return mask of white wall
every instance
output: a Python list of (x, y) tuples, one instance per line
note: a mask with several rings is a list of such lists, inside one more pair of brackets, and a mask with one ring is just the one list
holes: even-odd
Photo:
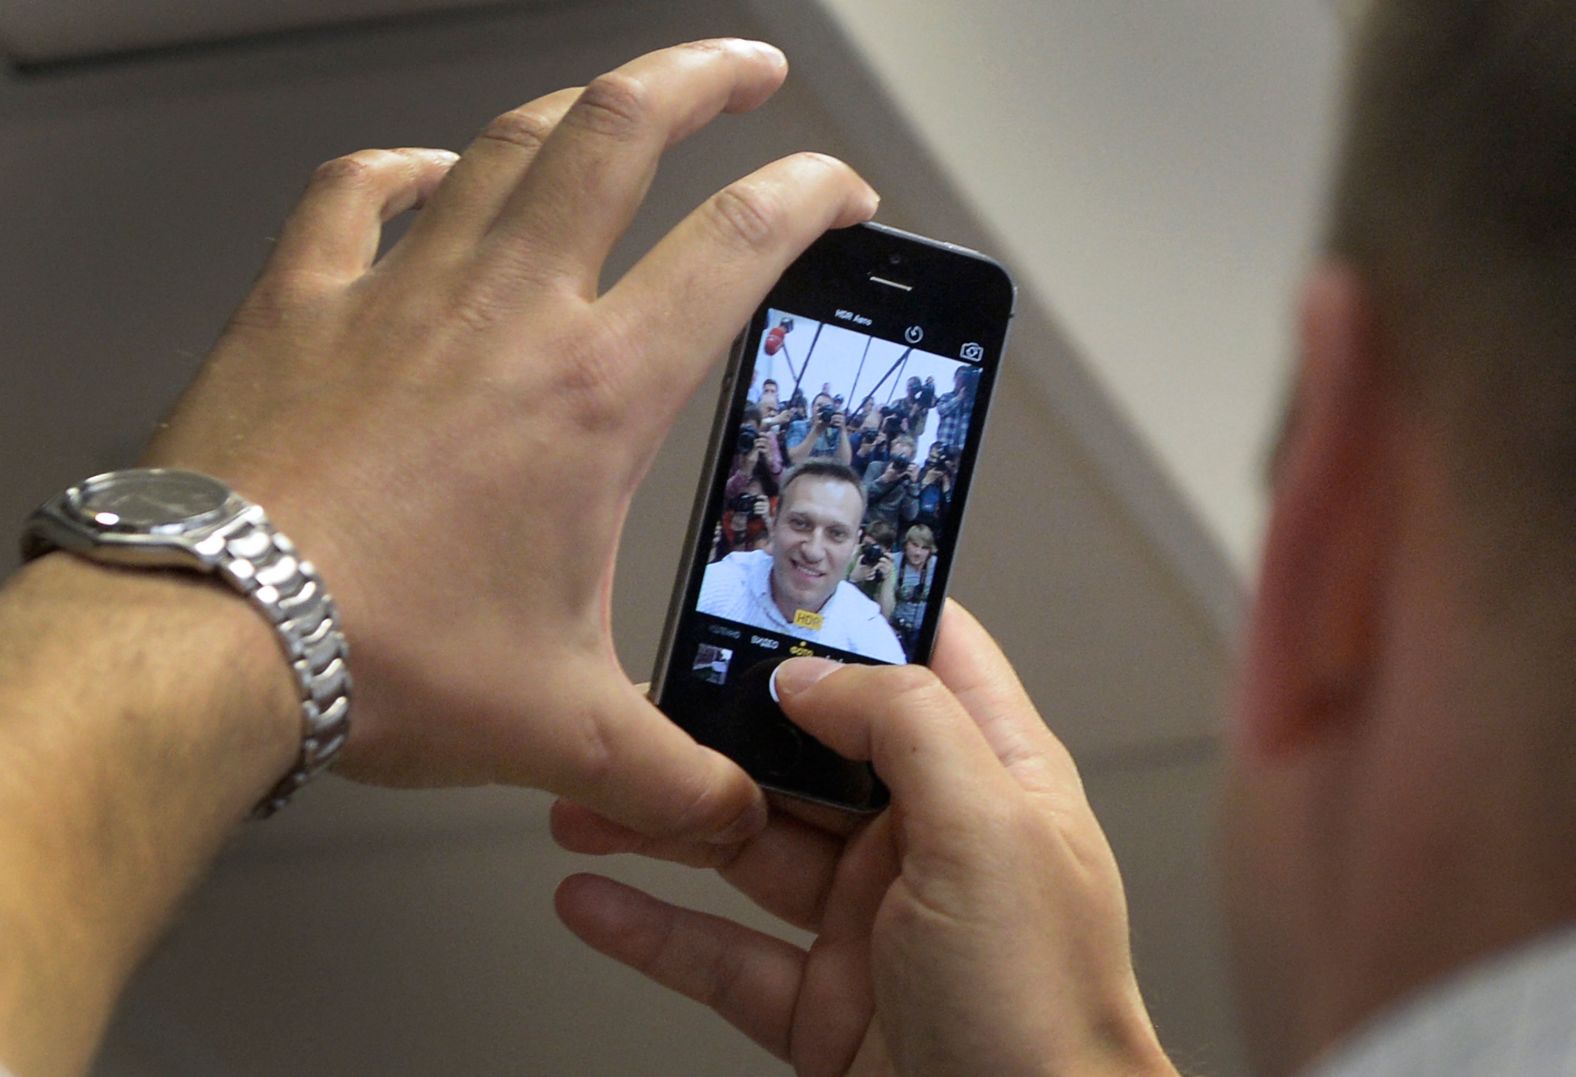
[(1040, 295), (1083, 359), (1240, 571), (1251, 565), (1261, 524), (1260, 452), (1276, 414), (1291, 346), (1292, 295), (1314, 241), (1339, 56), (1339, 25), (1333, 6), (1307, 0), (819, 0), (855, 45), (952, 184), (961, 191), (1021, 280)]

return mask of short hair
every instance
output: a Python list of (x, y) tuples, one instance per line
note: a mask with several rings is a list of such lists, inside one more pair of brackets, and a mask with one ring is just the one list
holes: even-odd
[(933, 531), (929, 526), (922, 524), (914, 524), (907, 529), (904, 538), (904, 543), (914, 542), (934, 551), (937, 547)]
[(892, 437), (891, 444), (895, 446), (899, 442), (906, 442), (917, 450), (917, 442), (914, 436), (908, 433), (901, 433)]
[(879, 517), (866, 523), (865, 528), (866, 534), (869, 540), (877, 543), (885, 549), (890, 549), (896, 539), (896, 527), (890, 522)]
[(778, 385), (775, 379), (769, 378), (763, 380), (762, 385), (763, 392), (767, 385), (777, 389)]
[(793, 484), (802, 478), (819, 478), (848, 483), (859, 493), (861, 508), (861, 520), (867, 505), (862, 479), (848, 466), (827, 458), (811, 458), (789, 469), (780, 482), (780, 506), (788, 501), (788, 491)]
[(1371, 291), (1397, 384), (1443, 432), (1467, 519), (1483, 534), (1483, 576), (1493, 592), (1553, 569), (1572, 576), (1571, 541), (1576, 532), (1576, 84), (1576, 7), (1567, 0), (1374, 0), (1361, 26), (1349, 84), (1348, 129), (1335, 181), (1327, 250), (1363, 275)]

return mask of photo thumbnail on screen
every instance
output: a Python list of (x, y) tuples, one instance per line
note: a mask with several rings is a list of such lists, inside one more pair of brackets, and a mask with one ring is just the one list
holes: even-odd
[(750, 385), (728, 438), (733, 454), (715, 517), (705, 531), (711, 541), (695, 611), (786, 637), (882, 662), (903, 663), (916, 652), (931, 609), (938, 568), (951, 557), (951, 507), (960, 461), (969, 436), (980, 375), (976, 365), (862, 333), (852, 328), (771, 309), (751, 363), (739, 375)]

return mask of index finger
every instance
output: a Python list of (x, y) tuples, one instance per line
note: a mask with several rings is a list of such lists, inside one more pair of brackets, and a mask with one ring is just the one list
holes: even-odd
[(941, 620), (931, 666), (972, 717), (999, 759), (1027, 786), (1078, 780), (1076, 768), (1070, 753), (1044, 722), (1005, 655), (982, 625), (957, 602), (948, 598)]
[(757, 107), (775, 92), (786, 74), (786, 60), (779, 50), (763, 42), (723, 39), (687, 43), (644, 55), (590, 81), (543, 144), (506, 204), (483, 248), (483, 255), (512, 266), (528, 257), (540, 272), (563, 277), (588, 299), (594, 295), (603, 260), (630, 223), (654, 175), (662, 152), (712, 120), (720, 112), (743, 112)]
[(846, 163), (820, 153), (800, 153), (778, 160), (724, 188), (682, 221), (596, 303), (618, 324), (641, 326), (643, 336), (665, 350), (632, 370), (631, 398), (654, 399), (662, 405), (655, 417), (664, 424), (695, 388), (727, 342), (735, 337), (762, 299), (797, 256), (828, 229), (850, 226), (873, 216), (880, 198)]

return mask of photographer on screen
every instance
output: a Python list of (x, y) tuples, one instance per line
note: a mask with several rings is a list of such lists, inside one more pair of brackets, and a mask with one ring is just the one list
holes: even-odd
[(764, 548), (770, 540), (769, 523), (772, 511), (771, 498), (762, 493), (747, 490), (727, 499), (714, 539), (711, 561), (717, 561), (731, 553), (752, 551)]
[(848, 580), (868, 598), (878, 603), (884, 617), (890, 619), (895, 603), (895, 579), (894, 566), (890, 552), (896, 540), (896, 530), (884, 521), (875, 520), (862, 529), (858, 553), (850, 566)]
[(901, 559), (898, 563), (894, 581), (895, 601), (888, 618), (908, 654), (912, 654), (922, 627), (926, 603), (929, 598), (936, 565), (936, 538), (931, 529), (923, 524), (915, 524), (908, 529), (905, 535)]
[(936, 400), (935, 410), (939, 417), (936, 433), (936, 442), (947, 446), (951, 450), (954, 461), (962, 453), (970, 422), (979, 379), (979, 369), (974, 367), (959, 366), (954, 373), (954, 389)]
[(747, 405), (744, 410), (735, 450), (735, 455), (726, 492), (731, 496), (741, 491), (752, 478), (774, 487), (784, 468), (780, 447), (774, 437), (767, 433), (761, 409), (754, 405)]
[(920, 470), (920, 475), (914, 522), (929, 527), (937, 536), (946, 532), (945, 525), (950, 513), (957, 462), (956, 452), (939, 440), (932, 443), (926, 462)]
[(906, 432), (917, 439), (922, 436), (926, 428), (929, 412), (938, 403), (934, 377), (927, 377), (922, 380), (919, 376), (910, 376), (906, 383), (906, 396), (899, 401), (897, 406), (906, 423)]
[(905, 423), (901, 416), (892, 413), (889, 407), (873, 408), (865, 413), (856, 433), (851, 440), (853, 450), (852, 467), (863, 477), (872, 462), (883, 462), (890, 456), (891, 440), (903, 432)]
[(892, 439), (890, 456), (883, 461), (872, 461), (864, 471), (863, 484), (867, 504), (866, 521), (884, 521), (896, 531), (913, 520), (917, 511), (918, 484), (919, 472), (914, 462), (916, 447), (912, 436), (902, 434)]
[(826, 458), (846, 466), (852, 463), (852, 449), (849, 441), (845, 415), (842, 409), (842, 399), (823, 392), (815, 396), (808, 418), (790, 424), (788, 434), (788, 459), (790, 464), (799, 465), (812, 458)]

